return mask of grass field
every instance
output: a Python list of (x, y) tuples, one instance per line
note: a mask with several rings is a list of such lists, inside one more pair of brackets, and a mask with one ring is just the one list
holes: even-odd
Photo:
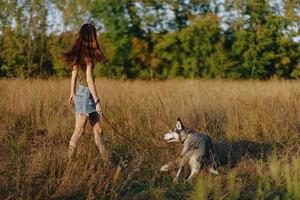
[[(70, 137), (74, 128), (74, 111), (67, 103), (69, 92), (69, 80), (0, 80), (0, 199), (300, 199), (300, 81), (215, 81), (193, 80), (172, 80), (163, 82), (123, 81), (97, 80), (97, 85), (102, 99), (104, 112), (112, 124), (120, 131), (136, 141), (133, 145), (118, 135), (103, 121), (103, 125), (107, 147), (114, 162), (120, 165), (114, 169), (105, 167), (95, 145), (90, 125), (80, 141), (75, 159), (69, 163), (66, 156)], [(184, 181), (190, 172), (186, 169), (178, 184), (172, 182), (176, 169), (166, 173), (159, 172), (159, 168), (167, 162), (175, 159), (180, 154), (180, 144), (166, 144), (163, 140), (163, 136), (175, 123), (179, 115), (188, 128), (189, 127), (205, 132), (213, 138), (219, 157), (221, 174), (217, 176), (211, 174), (204, 168), (191, 184)]]

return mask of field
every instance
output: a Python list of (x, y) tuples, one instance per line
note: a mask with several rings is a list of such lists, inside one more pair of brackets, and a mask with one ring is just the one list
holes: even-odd
[[(69, 162), (67, 158), (68, 143), (74, 128), (74, 110), (67, 103), (69, 92), (69, 80), (0, 80), (0, 199), (206, 199), (300, 199), (300, 81), (232, 81), (174, 80), (155, 82), (102, 80), (97, 80), (98, 91), (101, 95), (104, 113), (112, 124), (122, 133), (136, 142), (129, 142), (115, 132), (103, 120), (103, 126), (106, 142), (112, 161), (116, 164), (116, 168), (105, 167), (95, 145), (91, 127), (88, 125), (78, 147), (75, 159)], [(164, 173), (159, 171), (160, 167), (169, 161), (176, 159), (180, 152), (180, 144), (168, 144), (163, 141), (163, 136), (175, 123), (179, 115), (186, 126), (205, 132), (213, 138), (218, 153), (221, 173), (217, 176), (211, 174), (204, 168), (191, 184), (184, 181), (189, 174), (188, 167), (177, 184), (172, 181), (177, 169)]]

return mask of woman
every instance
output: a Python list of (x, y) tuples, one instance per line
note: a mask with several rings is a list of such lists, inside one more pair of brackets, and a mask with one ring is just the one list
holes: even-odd
[[(71, 86), (71, 93), (69, 99), (69, 105), (74, 106), (75, 104), (76, 116), (76, 120), (75, 129), (70, 141), (68, 155), (70, 159), (73, 155), (78, 141), (84, 132), (87, 120), (88, 118), (93, 128), (94, 136), (96, 144), (100, 152), (102, 158), (105, 162), (108, 161), (108, 154), (105, 148), (102, 130), (100, 123), (101, 107), (99, 98), (93, 76), (93, 69), (96, 61), (103, 62), (106, 66), (107, 60), (106, 58), (100, 49), (97, 39), (96, 30), (94, 26), (90, 24), (84, 24), (81, 28), (75, 42), (70, 51), (65, 54), (65, 59), (67, 63), (71, 65), (72, 69)], [(76, 82), (80, 83), (75, 96), (75, 93)]]

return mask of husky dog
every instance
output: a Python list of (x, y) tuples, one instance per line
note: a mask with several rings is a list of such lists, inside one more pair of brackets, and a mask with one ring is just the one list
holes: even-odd
[(189, 165), (191, 169), (191, 172), (187, 180), (190, 182), (194, 176), (198, 173), (201, 167), (201, 162), (205, 162), (211, 165), (209, 171), (214, 174), (218, 174), (219, 173), (217, 169), (216, 157), (213, 146), (213, 143), (210, 137), (205, 134), (189, 129), (190, 128), (185, 128), (179, 117), (176, 124), (176, 127), (165, 134), (164, 139), (168, 142), (180, 142), (184, 145), (180, 156), (175, 162), (171, 162), (161, 167), (160, 171), (167, 171), (175, 164), (179, 163), (179, 169), (174, 179), (174, 182), (178, 181), (179, 176), (182, 171), (185, 164), (188, 160)]

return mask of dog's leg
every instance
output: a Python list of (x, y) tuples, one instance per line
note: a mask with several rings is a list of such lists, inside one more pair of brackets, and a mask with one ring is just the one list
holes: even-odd
[(209, 158), (210, 156), (209, 160), (210, 158), (211, 168), (210, 166), (209, 171), (213, 174), (218, 175), (219, 173), (218, 168), (217, 157), (214, 149), (212, 149), (211, 151), (210, 149), (209, 155), (210, 153)]
[(181, 159), (180, 163), (179, 168), (175, 177), (173, 181), (173, 182), (177, 182), (180, 175), (183, 169), (184, 165), (184, 159)]
[(173, 167), (175, 162), (168, 162), (170, 163), (166, 164), (160, 168), (160, 171), (165, 172), (169, 170), (171, 167), (172, 169), (172, 165)]
[(160, 171), (165, 172), (172, 168), (176, 167), (174, 166), (181, 162), (182, 157), (181, 156), (174, 161), (172, 161), (166, 164), (160, 168)]
[(189, 182), (191, 182), (192, 178), (199, 172), (201, 166), (200, 165), (199, 159), (195, 156), (194, 156), (190, 158), (189, 163), (191, 169), (191, 173), (187, 180)]
[(178, 161), (180, 162), (179, 167), (179, 168), (175, 177), (173, 181), (176, 182), (177, 182), (181, 172), (182, 172), (184, 165), (186, 161), (186, 159), (185, 155), (188, 149), (187, 145), (186, 147), (185, 145), (180, 155), (180, 157), (175, 161), (179, 162)]

